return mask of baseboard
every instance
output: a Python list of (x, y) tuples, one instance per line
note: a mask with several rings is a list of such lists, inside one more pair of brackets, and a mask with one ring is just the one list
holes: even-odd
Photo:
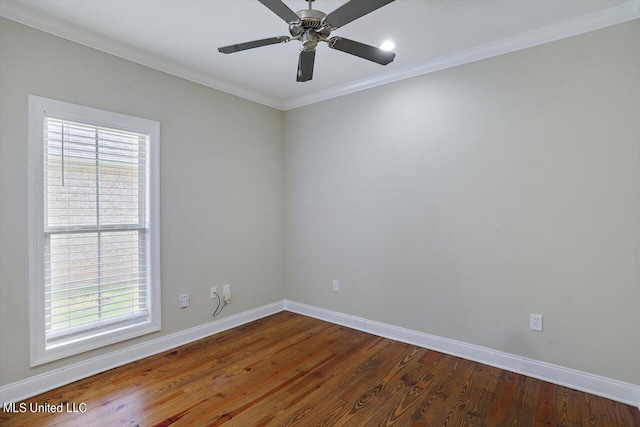
[(588, 373), (519, 356), (482, 347), (370, 320), (301, 303), (285, 300), (284, 305), (285, 310), (315, 318), (394, 340), (441, 352), (532, 377), (563, 386), (600, 396), (640, 408), (640, 386)]
[(57, 369), (0, 387), (0, 402), (16, 402), (110, 369), (166, 351), (206, 337), (250, 322), (284, 310), (284, 301), (279, 301), (189, 329), (154, 339), (120, 350)]
[(110, 369), (166, 351), (177, 347), (285, 310), (315, 318), (394, 340), (430, 349), (514, 372), (635, 406), (640, 408), (640, 386), (576, 370), (449, 339), (296, 302), (287, 300), (283, 300), (209, 323), (155, 339), (104, 355), (96, 357), (0, 387), (0, 403), (16, 402)]

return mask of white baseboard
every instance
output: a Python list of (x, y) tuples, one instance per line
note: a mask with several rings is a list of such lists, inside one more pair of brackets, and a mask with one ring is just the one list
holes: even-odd
[(189, 329), (154, 339), (120, 350), (57, 369), (0, 387), (0, 403), (16, 402), (110, 369), (166, 351), (232, 328), (248, 323), (284, 310), (284, 301), (279, 301)]
[(0, 403), (19, 401), (70, 383), (131, 362), (145, 358), (285, 310), (319, 319), (383, 337), (471, 360), (614, 400), (640, 408), (640, 386), (580, 371), (445, 338), (358, 317), (288, 300), (283, 300), (209, 323), (155, 339), (104, 355), (96, 357), (0, 387)]
[(640, 386), (592, 374), (515, 355), (428, 334), (333, 311), (287, 300), (283, 303), (285, 310), (319, 319), (394, 340), (452, 355), (539, 379), (559, 385), (586, 392), (640, 408)]

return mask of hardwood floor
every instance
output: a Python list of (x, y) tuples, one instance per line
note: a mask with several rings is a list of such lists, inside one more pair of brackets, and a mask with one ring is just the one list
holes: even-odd
[(640, 426), (640, 413), (637, 408), (470, 361), (386, 339), (288, 312), (277, 314), (170, 351), (117, 368), (37, 396), (24, 402), (28, 409), (29, 403), (57, 405), (63, 403), (79, 409), (86, 403), (86, 413), (0, 413), (0, 426), (183, 426), (257, 426), (261, 425), (294, 426), (339, 425), (362, 426)]

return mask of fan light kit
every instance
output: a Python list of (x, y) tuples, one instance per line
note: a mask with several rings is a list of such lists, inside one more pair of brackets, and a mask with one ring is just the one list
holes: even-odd
[(380, 45), (380, 49), (384, 50), (385, 51), (392, 51), (396, 46), (392, 41), (388, 40), (386, 40)]
[(227, 46), (219, 48), (219, 52), (227, 54), (264, 46), (297, 40), (301, 42), (301, 49), (298, 62), (297, 81), (302, 82), (312, 80), (316, 48), (319, 42), (326, 42), (329, 47), (382, 65), (386, 65), (393, 61), (396, 53), (388, 52), (396, 46), (391, 42), (386, 42), (379, 48), (348, 39), (336, 36), (329, 38), (331, 32), (395, 0), (352, 0), (327, 15), (323, 11), (311, 9), (313, 0), (308, 0), (308, 9), (301, 10), (295, 13), (280, 0), (257, 0), (289, 24), (289, 32), (291, 36), (280, 36)]

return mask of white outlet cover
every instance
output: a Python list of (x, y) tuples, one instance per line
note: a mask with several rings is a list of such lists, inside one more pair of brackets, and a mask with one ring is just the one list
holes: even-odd
[(223, 299), (226, 304), (230, 303), (231, 299), (231, 293), (230, 286), (229, 284), (225, 284), (223, 287)]
[(179, 302), (180, 308), (184, 308), (189, 306), (189, 294), (181, 294), (179, 298)]
[(337, 280), (333, 280), (333, 292), (339, 292), (340, 288), (339, 290), (339, 281)]
[(211, 287), (210, 292), (210, 298), (212, 299), (216, 299), (217, 297), (217, 286), (215, 287)]
[(530, 316), (530, 329), (533, 330), (538, 331), (542, 331), (543, 329), (543, 316), (539, 314), (533, 314), (533, 312)]

